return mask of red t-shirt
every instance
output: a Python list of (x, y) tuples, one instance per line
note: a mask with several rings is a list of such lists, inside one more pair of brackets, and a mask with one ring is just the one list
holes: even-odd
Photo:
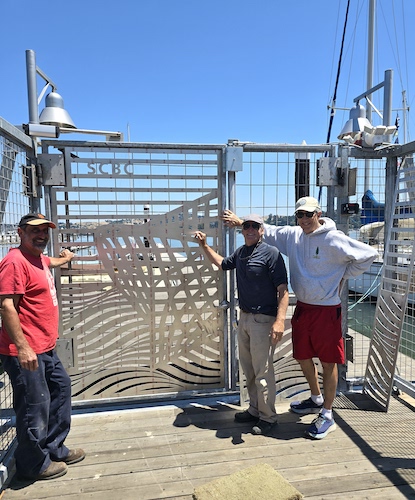
[[(11, 250), (0, 263), (0, 295), (22, 295), (18, 307), (18, 314), (23, 332), (27, 339), (29, 344), (36, 354), (47, 352), (55, 347), (58, 335), (59, 313), (57, 296), (53, 277), (49, 269), (50, 258), (44, 255), (37, 257), (15, 248)], [(0, 353), (6, 355), (17, 356), (17, 349), (3, 326), (0, 332)]]

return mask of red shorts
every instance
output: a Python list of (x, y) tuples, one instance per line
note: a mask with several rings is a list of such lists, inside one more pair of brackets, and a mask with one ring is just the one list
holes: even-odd
[(345, 362), (344, 344), (342, 336), (342, 324), (341, 305), (331, 306), (322, 306), (307, 304), (298, 301), (291, 321), (292, 327), (293, 357), (297, 360), (309, 359), (317, 356), (321, 362), (344, 364)]

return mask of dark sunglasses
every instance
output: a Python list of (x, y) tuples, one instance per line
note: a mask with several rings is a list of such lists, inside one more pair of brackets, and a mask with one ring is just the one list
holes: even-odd
[(308, 218), (312, 218), (313, 216), (316, 212), (310, 212), (298, 211), (300, 212), (296, 212), (295, 216), (299, 219), (303, 218), (305, 215)]
[(251, 222), (253, 223), (248, 222), (244, 222), (242, 226), (245, 231), (251, 227), (255, 230), (259, 230), (259, 229), (261, 226), (262, 225), (256, 222)]

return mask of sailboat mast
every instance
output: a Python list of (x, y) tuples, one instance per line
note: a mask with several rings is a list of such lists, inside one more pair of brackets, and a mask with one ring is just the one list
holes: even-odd
[[(371, 89), (373, 86), (374, 55), (374, 39), (375, 27), (376, 5), (376, 0), (369, 0), (369, 8), (368, 31), (368, 42), (367, 65), (367, 89)], [(371, 123), (371, 114), (372, 116), (371, 106), (367, 106), (366, 116)], [(371, 100), (371, 95), (366, 96)]]
[[(369, 0), (368, 32), (368, 43), (367, 66), (367, 89), (371, 89), (373, 86), (374, 54), (374, 37), (375, 29), (376, 7), (376, 0)], [(364, 193), (370, 188), (370, 181), (369, 177), (370, 173), (370, 160), (365, 160)], [(366, 107), (366, 117), (371, 124), (372, 122), (372, 106), (367, 104)], [(372, 96), (368, 95), (367, 97), (371, 102)]]

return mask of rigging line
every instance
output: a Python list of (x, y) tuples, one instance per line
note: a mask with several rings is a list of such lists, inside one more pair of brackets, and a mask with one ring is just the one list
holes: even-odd
[(409, 86), (409, 81), (408, 64), (407, 43), (406, 30), (406, 26), (405, 22), (406, 18), (404, 3), (404, 0), (402, 0), (402, 12), (403, 28), (404, 50), (405, 69), (406, 77), (406, 88), (408, 92), (410, 91)]
[[(380, 2), (380, 8), (385, 25), (385, 29), (389, 42), (394, 59), (396, 63), (398, 73), (401, 86), (403, 88), (401, 65), (400, 56), (399, 45), (397, 37), (397, 30), (395, 10), (394, 6), (394, 2), (392, 2), (392, 12), (391, 16), (393, 20), (393, 24), (394, 44), (392, 42), (392, 37), (390, 32), (388, 28), (388, 22), (387, 24), (385, 13), (382, 7), (382, 5)], [(379, 63), (378, 66), (379, 69)]]
[(400, 55), (399, 45), (397, 33), (398, 31), (396, 22), (395, 3), (396, 2), (392, 2), (393, 25), (394, 29), (394, 35), (396, 47), (397, 57), (397, 63), (399, 70), (399, 75), (401, 84), (401, 88), (403, 88), (402, 71), (402, 69)]
[[(335, 111), (335, 107), (337, 96), (337, 91), (339, 80), (342, 60), (344, 45), (345, 36), (348, 18), (349, 7), (350, 5), (350, 0), (348, 0), (344, 25), (343, 30), (342, 39), (339, 58), (337, 72), (335, 85), (330, 116), (329, 126), (328, 130), (326, 143), (328, 144), (330, 142), (331, 132), (332, 127), (334, 118)], [(326, 154), (327, 156), (327, 151)]]
[[(329, 94), (327, 100), (330, 103), (332, 101), (331, 89), (333, 80), (334, 79), (333, 72), (334, 74), (335, 54), (335, 48), (333, 43), (333, 49), (332, 53), (331, 62), (330, 76), (328, 88), (329, 90)], [(339, 4), (337, 11), (336, 23), (335, 25), (336, 27), (334, 36), (334, 40), (338, 39), (339, 20), (340, 14), (340, 1)], [(330, 109), (330, 104), (329, 104), (327, 109)]]
[[(347, 25), (348, 19), (348, 15), (350, 4), (350, 0), (348, 0), (346, 10), (345, 22), (344, 22), (342, 38), (338, 63), (337, 72), (334, 90), (333, 98), (331, 104), (331, 109), (328, 129), (326, 143), (329, 144), (331, 135), (335, 112), (335, 108), (337, 96), (337, 90), (339, 82), (340, 73), (343, 53), (345, 36)], [(322, 190), (322, 186), (320, 186), (318, 196), (318, 200), (321, 201)], [(326, 151), (324, 156), (326, 157), (328, 156), (328, 152)]]
[[(352, 67), (353, 61), (355, 54), (355, 49), (356, 43), (358, 48), (358, 53), (360, 48), (360, 44), (357, 40), (357, 30), (359, 21), (362, 17), (362, 13), (364, 8), (367, 4), (367, 0), (363, 0), (362, 2), (359, 1), (356, 10), (354, 24), (352, 42), (352, 46), (350, 60), (349, 70), (347, 84), (346, 96), (347, 98), (350, 86), (352, 71)], [(361, 80), (362, 88), (365, 88), (367, 83), (364, 72), (360, 72), (362, 81)], [(367, 51), (365, 57), (365, 67), (367, 67)], [(368, 43), (368, 38), (366, 38), (366, 47)]]
[(396, 26), (395, 15), (395, 2), (392, 3), (392, 7), (394, 16), (395, 40), (398, 57), (399, 69), (399, 76), (401, 85), (402, 101), (402, 111), (404, 118), (403, 143), (407, 143), (407, 138), (409, 135), (407, 131), (408, 121), (408, 113), (409, 109), (406, 102), (406, 93), (404, 89), (406, 87), (407, 92), (408, 90), (409, 79), (408, 74), (408, 66), (407, 53), (406, 34), (405, 23), (404, 4), (403, 0), (401, 0), (402, 25), (403, 45), (403, 61), (404, 65), (405, 77), (406, 82), (404, 87), (404, 83), (403, 81), (404, 77), (400, 57), (400, 52), (398, 42), (398, 30)]
[[(355, 18), (353, 23), (351, 35), (346, 50), (347, 53), (350, 53), (349, 57), (349, 65), (347, 73), (347, 77), (345, 85), (344, 100), (345, 100), (344, 105), (346, 105), (348, 99), (349, 89), (352, 77), (352, 64), (354, 60), (355, 54), (355, 48), (357, 36), (356, 36), (359, 19), (361, 19), (362, 13), (363, 8), (366, 0), (362, 0), (362, 4), (359, 0), (355, 13)], [(362, 86), (364, 86), (364, 82), (362, 80)], [(344, 67), (343, 69), (343, 75), (344, 73)], [(349, 22), (350, 25), (350, 19)]]
[[(394, 35), (394, 41), (395, 45), (392, 44), (392, 38), (388, 29), (388, 25), (386, 21), (386, 17), (381, 3), (380, 5), (385, 25), (386, 30), (394, 59), (396, 63), (399, 79), (402, 91), (405, 87), (408, 95), (409, 76), (408, 73), (408, 59), (407, 52), (405, 16), (404, 0), (401, 0), (402, 34), (403, 32), (403, 51), (400, 50), (398, 36), (398, 28), (396, 20), (396, 2), (393, 0), (392, 5), (392, 12)], [(402, 105), (402, 112), (407, 118), (406, 122), (409, 123), (409, 109), (412, 104), (407, 104), (404, 98)], [(406, 83), (404, 82), (404, 78), (400, 54), (403, 53), (405, 77)], [(404, 144), (409, 138), (409, 134), (407, 131), (404, 138)]]
[[(407, 46), (406, 27), (406, 22), (405, 24), (406, 17), (404, 5), (404, 0), (402, 0), (402, 12), (403, 28), (404, 50), (405, 73), (406, 75), (406, 84), (407, 96), (411, 91), (413, 89), (408, 86), (410, 85), (409, 78)], [(411, 105), (414, 99), (412, 96), (411, 102), (407, 103), (405, 95), (404, 102), (404, 108), (403, 113), (406, 113), (406, 119), (407, 127), (406, 125), (407, 130), (405, 135), (404, 142), (408, 141), (410, 140), (409, 125), (409, 113)]]

